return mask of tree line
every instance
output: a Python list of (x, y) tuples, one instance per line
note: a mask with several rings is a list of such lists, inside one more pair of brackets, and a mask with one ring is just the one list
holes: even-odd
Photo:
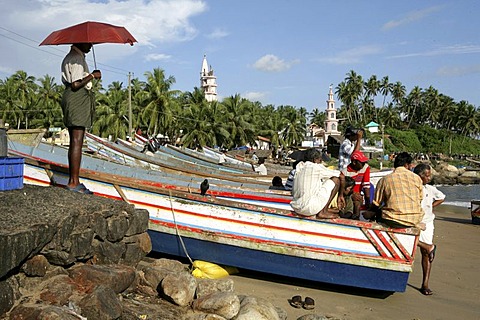
[[(257, 101), (251, 101), (236, 94), (225, 98), (221, 101), (207, 102), (201, 89), (195, 87), (192, 92), (174, 90), (175, 77), (166, 76), (164, 70), (157, 68), (144, 74), (146, 80), (132, 79), (130, 87), (132, 114), (132, 126), (151, 136), (161, 134), (175, 141), (180, 140), (185, 147), (218, 146), (230, 149), (248, 144), (253, 145), (259, 135), (270, 139), (274, 149), (300, 146), (307, 133), (307, 124), (314, 123), (322, 127), (326, 118), (325, 107), (316, 107), (309, 113), (305, 107), (264, 105)], [(408, 94), (401, 82), (390, 83), (387, 75), (380, 80), (373, 74), (366, 81), (352, 69), (341, 83), (334, 88), (339, 101), (337, 117), (345, 119), (340, 125), (340, 129), (347, 125), (362, 127), (372, 120), (384, 126), (386, 132), (397, 130), (408, 130), (425, 127), (440, 129), (469, 138), (479, 137), (480, 129), (480, 111), (474, 106), (465, 101), (455, 102), (452, 98), (440, 93), (431, 86), (425, 90), (415, 86)], [(60, 103), (64, 87), (55, 82), (55, 78), (48, 75), (37, 79), (23, 71), (18, 71), (0, 82), (1, 118), (13, 128), (40, 128), (63, 127), (62, 114)], [(125, 138), (128, 134), (129, 88), (120, 82), (113, 82), (104, 88), (101, 81), (96, 81), (93, 88), (96, 92), (96, 118), (90, 132), (102, 137)], [(319, 96), (325, 95), (319, 91)]]

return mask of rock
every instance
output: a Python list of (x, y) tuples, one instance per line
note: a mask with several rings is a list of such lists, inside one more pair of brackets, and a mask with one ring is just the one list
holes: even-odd
[(132, 213), (127, 216), (128, 219), (128, 223), (129, 227), (125, 234), (127, 236), (131, 236), (136, 234), (140, 234), (144, 232), (148, 229), (149, 214), (147, 210), (143, 210), (137, 209)]
[(304, 315), (298, 318), (297, 320), (334, 320), (332, 319), (322, 315), (312, 314), (306, 314), (308, 315)]
[(259, 320), (280, 320), (279, 316), (276, 310), (275, 306), (268, 301), (264, 299), (247, 296), (242, 298), (241, 303), (241, 307), (239, 312), (237, 316), (232, 319), (237, 320), (248, 320), (252, 319)]
[(100, 285), (93, 290), (93, 292), (85, 296), (78, 304), (82, 311), (81, 314), (88, 319), (100, 319), (104, 320), (117, 319), (121, 317), (122, 311), (122, 307), (115, 293), (111, 288)]
[(135, 269), (131, 267), (122, 265), (81, 265), (83, 266), (75, 267), (69, 270), (69, 276), (78, 286), (86, 288), (89, 287), (94, 287), (101, 285), (112, 289), (116, 293), (120, 293), (127, 289), (131, 285), (135, 278)]
[(127, 231), (129, 227), (127, 219), (127, 213), (125, 212), (121, 212), (123, 213), (112, 216), (107, 219), (107, 240), (111, 242), (117, 242), (121, 240), (123, 238)]
[(194, 301), (193, 306), (193, 310), (200, 311), (206, 313), (219, 315), (227, 319), (231, 319), (237, 315), (240, 309), (240, 301), (237, 295), (231, 292), (219, 292), (206, 295)]
[(227, 320), (227, 319), (221, 316), (214, 314), (192, 314), (194, 315), (190, 315), (184, 318), (184, 320)]
[(39, 276), (41, 277), (45, 276), (46, 272), (50, 265), (47, 259), (42, 255), (36, 255), (30, 259), (25, 262), (22, 267), (22, 270), (26, 275), (31, 276)]
[(222, 279), (197, 279), (197, 289), (196, 294), (197, 298), (213, 293), (218, 292), (234, 292), (234, 283), (232, 279), (228, 278), (224, 278)]
[(458, 183), (463, 184), (476, 184), (480, 183), (480, 175), (475, 171), (467, 171), (462, 174), (462, 175), (458, 177)]
[(49, 305), (33, 305), (26, 304), (15, 307), (10, 314), (10, 319), (15, 320), (34, 320), (38, 319), (59, 320), (74, 320), (85, 319), (78, 314), (71, 310), (66, 307), (53, 306)]
[(52, 305), (59, 305), (57, 306), (67, 305), (71, 296), (78, 290), (77, 286), (68, 275), (58, 275), (49, 279), (42, 284), (40, 290), (40, 298), (42, 301)]
[(0, 316), (8, 311), (12, 308), (14, 304), (16, 299), (20, 298), (20, 293), (18, 284), (13, 277), (6, 280), (0, 280)]
[(195, 293), (197, 283), (195, 278), (189, 273), (184, 271), (177, 274), (175, 273), (170, 273), (165, 276), (161, 283), (162, 293), (167, 297), (176, 304), (180, 306), (185, 306), (190, 305), (193, 300)]

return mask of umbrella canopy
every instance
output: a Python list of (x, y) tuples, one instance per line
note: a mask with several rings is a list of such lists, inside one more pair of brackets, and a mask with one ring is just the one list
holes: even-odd
[(64, 44), (87, 43), (95, 44), (106, 43), (128, 43), (133, 46), (133, 43), (138, 41), (123, 27), (117, 26), (109, 24), (98, 22), (87, 21), (76, 25), (52, 32), (40, 45), (60, 45)]

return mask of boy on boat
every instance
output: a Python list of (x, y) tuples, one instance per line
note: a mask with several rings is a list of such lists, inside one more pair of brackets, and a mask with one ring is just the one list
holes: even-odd
[(351, 161), (344, 172), (346, 177), (352, 177), (355, 181), (355, 185), (353, 189), (352, 197), (354, 208), (352, 219), (358, 220), (360, 217), (360, 209), (364, 204), (367, 208), (370, 204), (370, 167), (367, 163), (369, 159), (359, 150), (354, 150), (351, 156)]
[(345, 186), (345, 176), (340, 171), (327, 168), (322, 163), (322, 155), (320, 151), (314, 148), (310, 148), (305, 151), (304, 161), (299, 163), (296, 168), (292, 193), (293, 199), (290, 204), (296, 213), (303, 216), (315, 216), (318, 218), (338, 218), (338, 214), (329, 213), (328, 209), (334, 197), (338, 194), (338, 207), (342, 210), (345, 206), (344, 192)]

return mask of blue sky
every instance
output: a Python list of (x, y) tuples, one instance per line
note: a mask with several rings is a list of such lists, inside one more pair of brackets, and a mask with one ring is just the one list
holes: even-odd
[[(475, 0), (441, 1), (414, 1), (354, 0), (346, 1), (300, 0), (203, 0), (146, 1), (138, 0), (109, 1), (67, 0), (6, 0), (0, 15), (0, 78), (4, 79), (19, 69), (38, 78), (48, 73), (59, 81), (61, 60), (68, 50), (69, 46), (37, 47), (50, 32), (85, 21), (100, 21), (124, 26), (139, 40), (134, 46), (106, 44), (95, 45), (97, 67), (103, 71), (104, 86), (116, 80), (126, 84), (128, 71), (141, 80), (145, 80), (144, 73), (158, 67), (164, 69), (167, 76), (175, 76), (176, 82), (171, 88), (189, 92), (198, 85), (202, 59), (205, 54), (217, 77), (219, 98), (238, 94), (251, 100), (267, 104), (304, 107), (309, 111), (315, 108), (325, 109), (329, 85), (343, 81), (350, 70), (354, 70), (366, 80), (373, 74), (380, 78), (388, 75), (390, 82), (401, 81), (409, 92), (416, 85), (422, 88), (432, 86), (457, 101), (465, 100), (476, 106), (480, 106), (480, 44), (479, 27), (480, 1)], [(87, 56), (93, 71), (92, 53)]]

